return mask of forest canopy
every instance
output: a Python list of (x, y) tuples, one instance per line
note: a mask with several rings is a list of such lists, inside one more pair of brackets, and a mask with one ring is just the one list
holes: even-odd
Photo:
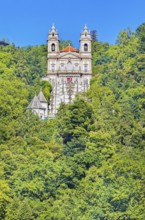
[[(89, 91), (78, 95), (74, 103), (66, 105), (62, 104), (55, 119), (51, 120), (40, 120), (36, 115), (26, 112), (26, 108), (32, 97), (42, 89), (49, 102), (51, 88), (50, 84), (39, 80), (46, 75), (47, 59), (47, 45), (34, 46), (21, 48), (17, 47), (13, 44), (0, 44), (0, 155), (0, 166), (0, 219), (9, 220), (42, 220), (46, 219), (61, 220), (65, 219), (84, 220), (126, 220), (145, 220), (145, 214), (145, 22), (134, 32), (128, 29), (120, 32), (114, 45), (94, 39), (92, 43), (92, 53), (93, 75)], [(69, 42), (61, 40), (61, 48)]]

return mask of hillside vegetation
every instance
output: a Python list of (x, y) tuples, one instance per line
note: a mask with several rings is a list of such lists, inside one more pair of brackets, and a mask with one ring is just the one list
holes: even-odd
[(92, 42), (93, 60), (93, 76), (90, 89), (87, 93), (78, 95), (74, 103), (67, 105), (61, 105), (57, 117), (53, 120), (43, 121), (33, 114), (26, 112), (26, 108), (33, 95), (42, 88), (46, 97), (49, 101), (51, 89), (49, 83), (40, 81), (40, 78), (46, 74), (47, 60), (47, 45), (36, 46), (24, 48), (18, 48), (14, 45), (0, 46), (0, 152), (1, 156), (0, 183), (0, 219), (9, 220), (85, 220), (145, 220), (145, 214), (145, 22), (137, 28), (135, 33), (129, 30), (121, 31), (114, 45), (97, 41)]

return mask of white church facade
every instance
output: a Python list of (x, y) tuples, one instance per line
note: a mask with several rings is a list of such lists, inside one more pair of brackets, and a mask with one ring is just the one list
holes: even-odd
[[(72, 102), (75, 98), (76, 94), (83, 92), (88, 90), (90, 86), (90, 80), (92, 76), (92, 64), (91, 41), (91, 35), (86, 25), (80, 36), (80, 48), (79, 50), (69, 45), (65, 48), (61, 50), (59, 48), (59, 40), (58, 33), (53, 25), (48, 35), (48, 44), (47, 71), (47, 75), (41, 79), (44, 80), (49, 81), (52, 87), (52, 90), (50, 100), (50, 104), (48, 109), (48, 118), (54, 118), (61, 103), (67, 104)], [(42, 118), (46, 118), (44, 114)], [(46, 113), (47, 111), (45, 111), (45, 115)]]
[(54, 117), (56, 114), (59, 107), (62, 102), (66, 104), (71, 103), (75, 98), (76, 94), (88, 90), (90, 85), (90, 80), (92, 76), (92, 64), (91, 41), (91, 35), (86, 26), (81, 34), (80, 39), (80, 50), (74, 48), (69, 45), (65, 48), (59, 51), (59, 40), (58, 33), (53, 25), (51, 30), (48, 35), (48, 57), (47, 76), (41, 79), (44, 80), (48, 80), (52, 86), (52, 90), (49, 109), (49, 117)]

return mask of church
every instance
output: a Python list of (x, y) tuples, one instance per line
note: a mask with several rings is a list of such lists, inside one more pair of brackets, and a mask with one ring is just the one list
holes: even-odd
[[(61, 50), (59, 48), (59, 38), (58, 33), (53, 24), (50, 32), (49, 30), (48, 39), (48, 44), (47, 71), (47, 75), (41, 79), (44, 80), (49, 81), (52, 87), (49, 109), (48, 107), (48, 118), (54, 118), (61, 103), (67, 104), (72, 103), (75, 98), (76, 94), (87, 91), (90, 86), (90, 80), (92, 76), (92, 64), (91, 41), (91, 35), (86, 25), (80, 36), (80, 46), (79, 50), (69, 45)], [(44, 118), (45, 116), (41, 117)]]
[(39, 118), (43, 120), (48, 118), (48, 103), (42, 91), (41, 89), (37, 97), (36, 93), (34, 97), (28, 106), (26, 110), (28, 111), (31, 110), (36, 116), (37, 114)]

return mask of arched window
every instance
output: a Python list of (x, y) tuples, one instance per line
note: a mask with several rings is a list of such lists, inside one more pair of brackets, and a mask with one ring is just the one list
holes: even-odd
[(51, 71), (54, 72), (55, 72), (55, 64), (51, 64)]
[(64, 63), (61, 63), (60, 67), (61, 71), (64, 71), (65, 70), (65, 66)]
[(68, 61), (67, 66), (67, 71), (70, 72), (73, 70), (73, 66), (71, 62), (72, 61)]
[(53, 38), (54, 37), (54, 33), (52, 33)]
[(77, 63), (75, 63), (74, 68), (75, 71), (79, 71), (79, 64)]
[(55, 51), (55, 45), (54, 42), (51, 46), (51, 51)]
[(86, 42), (84, 45), (84, 51), (88, 51), (88, 44)]
[(86, 64), (84, 64), (84, 72), (87, 72), (88, 70), (88, 65)]

